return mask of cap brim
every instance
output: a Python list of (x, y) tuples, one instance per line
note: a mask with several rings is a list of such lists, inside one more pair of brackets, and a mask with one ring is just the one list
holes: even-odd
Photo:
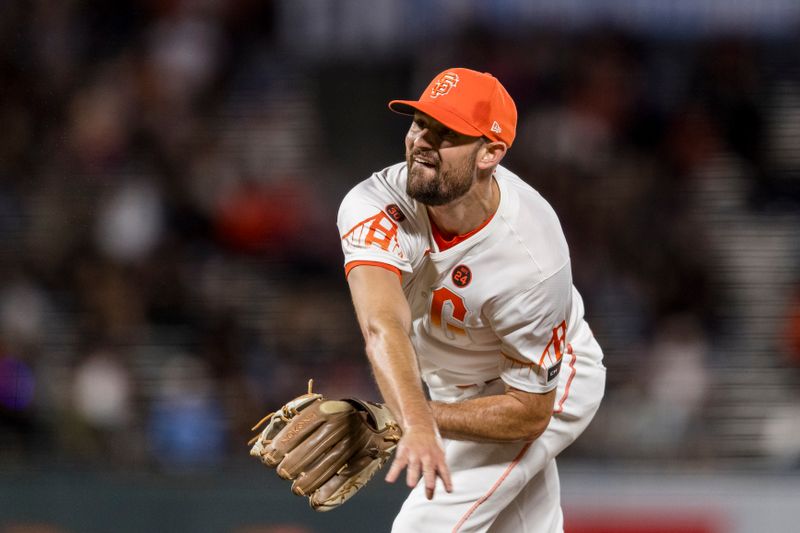
[(484, 133), (479, 130), (458, 115), (438, 105), (427, 102), (400, 100), (391, 100), (388, 105), (389, 109), (396, 113), (406, 115), (414, 115), (415, 111), (419, 111), (433, 118), (444, 125), (453, 130), (464, 135), (478, 137), (484, 136)]

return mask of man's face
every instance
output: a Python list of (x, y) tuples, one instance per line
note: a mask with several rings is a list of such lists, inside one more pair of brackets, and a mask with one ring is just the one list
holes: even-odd
[(407, 192), (409, 196), (424, 204), (434, 206), (444, 205), (463, 196), (470, 188), (475, 180), (477, 169), (476, 164), (478, 151), (484, 143), (480, 137), (471, 137), (455, 132), (429, 116), (417, 111), (405, 139), (406, 157), (408, 172)]

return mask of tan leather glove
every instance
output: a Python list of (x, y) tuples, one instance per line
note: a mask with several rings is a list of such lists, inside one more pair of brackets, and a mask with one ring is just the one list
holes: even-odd
[(387, 461), (402, 435), (400, 428), (389, 409), (383, 405), (351, 398), (342, 400), (325, 400), (321, 395), (312, 392), (312, 380), (307, 393), (290, 401), (278, 411), (265, 417), (254, 429), (269, 420), (266, 428), (254, 439), (250, 454), (260, 458), (263, 463), (276, 469), (279, 476), (293, 481), (292, 490), (295, 494), (308, 497), (311, 507), (318, 511), (328, 511), (341, 505), (362, 488)]

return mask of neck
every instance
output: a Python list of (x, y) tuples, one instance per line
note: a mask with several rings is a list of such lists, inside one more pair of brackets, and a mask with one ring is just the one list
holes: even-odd
[(496, 212), (500, 201), (500, 195), (499, 188), (491, 172), (483, 176), (479, 176), (468, 192), (460, 198), (448, 204), (440, 206), (427, 206), (428, 214), (440, 231), (447, 235), (463, 235), (477, 228), (485, 221)]

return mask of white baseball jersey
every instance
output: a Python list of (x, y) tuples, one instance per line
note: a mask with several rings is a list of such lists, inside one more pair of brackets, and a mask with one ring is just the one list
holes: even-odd
[[(440, 250), (425, 206), (406, 195), (407, 164), (399, 163), (374, 174), (353, 188), (343, 201), (337, 217), (347, 271), (361, 264), (379, 265), (398, 273), (411, 309), (413, 324), (412, 338), (423, 378), (433, 399), (450, 402), (503, 391), (498, 383), (538, 394), (558, 388), (553, 418), (544, 434), (518, 458), (519, 446), (509, 448), (509, 464), (526, 463), (520, 475), (528, 481), (540, 471), (558, 476), (548, 463), (583, 431), (596, 410), (603, 392), (605, 377), (601, 351), (583, 318), (583, 303), (572, 281), (568, 247), (557, 217), (550, 205), (530, 186), (502, 166), (494, 174), (501, 194), (497, 211), (483, 226), (444, 250)], [(445, 520), (440, 527), (460, 531), (484, 531), (508, 502), (522, 494), (520, 485), (506, 494), (506, 504), (484, 505), (484, 516), (469, 506), (471, 498), (487, 501), (479, 486), (475, 494), (452, 504), (453, 513), (440, 511), (413, 519), (430, 526), (430, 520)], [(476, 465), (462, 469), (470, 455), (481, 455), (481, 443), (456, 443), (446, 452), (455, 482), (461, 472), (467, 485), (486, 483), (471, 477)], [(545, 510), (554, 521), (560, 517), (557, 483), (541, 483), (555, 509)], [(416, 498), (421, 509), (428, 504), (419, 493)], [(460, 464), (450, 464), (450, 457), (462, 457)], [(420, 526), (405, 522), (408, 532)], [(447, 502), (450, 494), (433, 499)], [(510, 474), (499, 472), (503, 481)], [(403, 511), (415, 497), (413, 492)], [(396, 521), (395, 532), (403, 530)], [(474, 529), (466, 527), (471, 519)], [(495, 501), (505, 501), (495, 494)]]
[(375, 174), (354, 188), (342, 202), (338, 219), (347, 270), (364, 261), (389, 265), (402, 272), (402, 283), (412, 311), (413, 339), (423, 377), (434, 397), (458, 395), (453, 389), (482, 384), (500, 376), (506, 384), (525, 391), (540, 393), (556, 388), (563, 358), (569, 350), (570, 339), (587, 326), (583, 320), (580, 296), (572, 285), (568, 248), (558, 220), (550, 205), (533, 189), (506, 169), (499, 166), (495, 175), (500, 191), (499, 209), (488, 223), (475, 234), (445, 251), (438, 251), (425, 206), (406, 196), (406, 163), (400, 163)]

